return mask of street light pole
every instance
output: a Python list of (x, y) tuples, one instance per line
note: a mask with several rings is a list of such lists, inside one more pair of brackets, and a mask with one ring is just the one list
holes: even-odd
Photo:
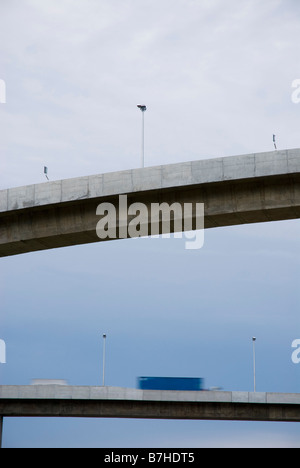
[(141, 110), (142, 114), (142, 139), (141, 154), (142, 168), (144, 168), (144, 162), (145, 164), (144, 155), (144, 114), (147, 109), (148, 108), (144, 105), (137, 105), (137, 107)]
[(105, 386), (105, 360), (106, 344), (106, 334), (103, 334), (103, 386)]
[(253, 346), (253, 369), (254, 385), (254, 392), (256, 392), (256, 363), (255, 346), (256, 338), (254, 337), (252, 338)]

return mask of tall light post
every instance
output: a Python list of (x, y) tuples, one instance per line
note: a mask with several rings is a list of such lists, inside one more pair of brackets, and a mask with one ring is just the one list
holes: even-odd
[(137, 107), (141, 110), (142, 114), (142, 140), (141, 151), (141, 155), (142, 167), (144, 168), (144, 133), (144, 114), (147, 109), (146, 105), (137, 105)]
[(106, 334), (103, 334), (103, 381), (102, 379), (103, 383), (103, 386), (105, 386), (105, 360), (106, 344)]
[(253, 370), (254, 386), (254, 392), (256, 392), (256, 362), (255, 347), (256, 337), (254, 337), (252, 338), (253, 346)]

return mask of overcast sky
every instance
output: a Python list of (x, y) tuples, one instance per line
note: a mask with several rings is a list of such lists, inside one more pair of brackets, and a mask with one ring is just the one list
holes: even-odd
[[(299, 147), (299, 105), (292, 101), (292, 82), (300, 77), (300, 2), (296, 0), (32, 0), (0, 0), (0, 78), (6, 82), (6, 104), (0, 104), (0, 189), (44, 182), (43, 166), (47, 166), (50, 180), (61, 179), (140, 167), (141, 115), (136, 104), (146, 104), (145, 125), (145, 160), (147, 166), (273, 150), (272, 135), (276, 134), (278, 149)], [(102, 333), (107, 332), (107, 384), (134, 387), (138, 375), (158, 375), (204, 377), (207, 387), (220, 386), (227, 390), (252, 390), (252, 336), (257, 335), (257, 389), (261, 391), (300, 392), (300, 367), (291, 362), (291, 342), (300, 337), (299, 302), (299, 272), (300, 223), (296, 220), (262, 225), (242, 226), (206, 231), (204, 248), (198, 251), (185, 251), (183, 239), (137, 239), (26, 254), (1, 260), (0, 338), (7, 344), (7, 364), (1, 365), (0, 384), (29, 384), (32, 378), (64, 378), (72, 385), (101, 385)], [(15, 420), (4, 420), (4, 446), (132, 446), (281, 446), (300, 447), (299, 425), (286, 424), (156, 421), (86, 420)]]

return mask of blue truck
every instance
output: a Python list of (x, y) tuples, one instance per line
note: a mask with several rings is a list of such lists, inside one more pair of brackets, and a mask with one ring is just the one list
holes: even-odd
[(204, 378), (195, 378), (173, 377), (138, 377), (137, 381), (137, 385), (139, 389), (146, 390), (166, 390), (189, 391), (204, 391)]

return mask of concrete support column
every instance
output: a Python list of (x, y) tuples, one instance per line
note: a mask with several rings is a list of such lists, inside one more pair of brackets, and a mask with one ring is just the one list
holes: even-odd
[(3, 416), (0, 416), (0, 450), (2, 447), (2, 440), (3, 424)]

